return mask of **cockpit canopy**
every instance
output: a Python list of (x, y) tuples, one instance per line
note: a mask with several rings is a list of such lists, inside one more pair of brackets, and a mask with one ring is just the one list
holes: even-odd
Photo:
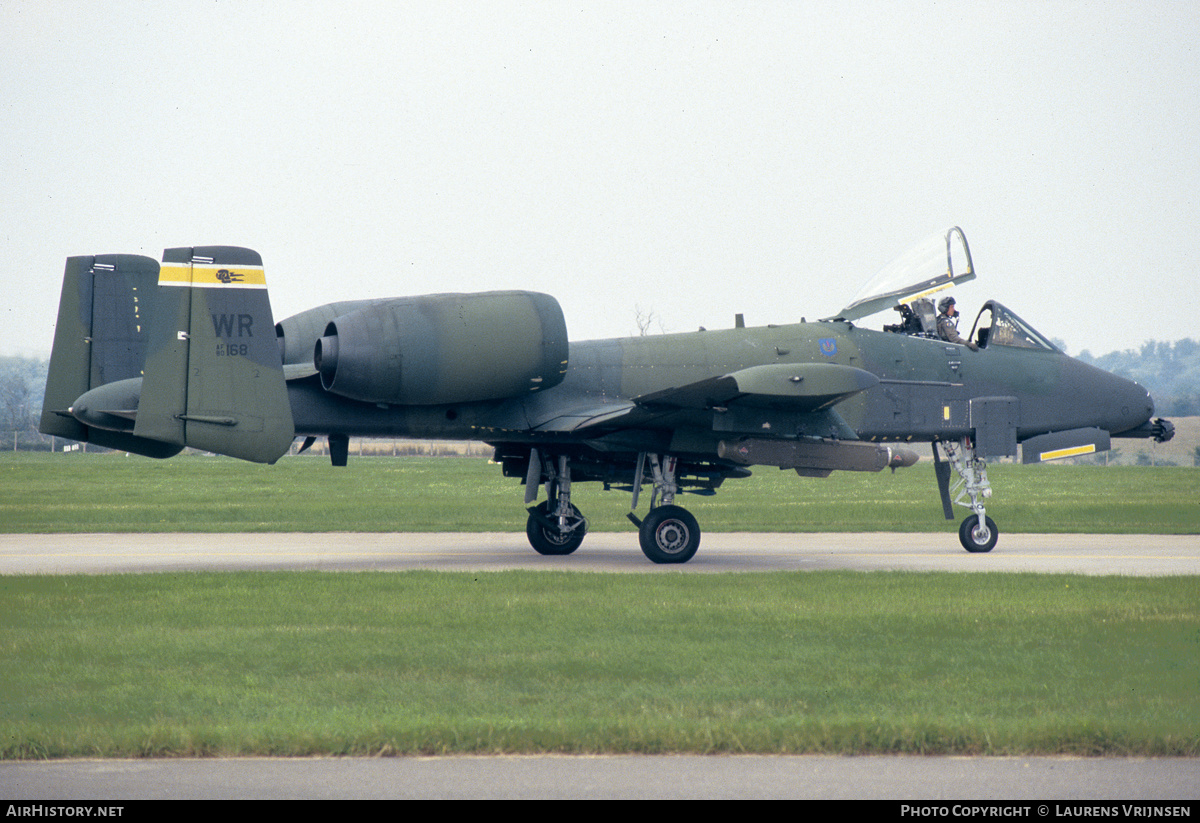
[[(889, 308), (894, 308), (901, 313), (901, 324), (884, 326), (885, 331), (915, 336), (937, 337), (934, 294), (975, 278), (971, 255), (963, 230), (953, 226), (917, 245), (888, 265), (872, 278), (838, 314), (824, 320), (858, 320)], [(1059, 351), (1048, 339), (1006, 307), (995, 301), (987, 301), (980, 311), (968, 339), (978, 344), (981, 349), (993, 345), (1055, 352)]]
[(1056, 346), (1013, 312), (994, 300), (988, 300), (978, 314), (969, 339), (973, 340), (982, 348), (993, 345), (1056, 352), (1060, 351)]
[(882, 269), (858, 292), (850, 303), (835, 316), (827, 319), (852, 321), (869, 316), (885, 309), (909, 303), (975, 278), (970, 252), (964, 233), (959, 227), (953, 227), (920, 243)]

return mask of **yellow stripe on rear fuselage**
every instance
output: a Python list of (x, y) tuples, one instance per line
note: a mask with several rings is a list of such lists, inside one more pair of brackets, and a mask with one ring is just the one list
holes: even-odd
[(160, 265), (159, 285), (209, 288), (214, 287), (225, 287), (261, 289), (266, 287), (264, 270), (261, 266), (193, 264), (187, 265), (165, 263)]

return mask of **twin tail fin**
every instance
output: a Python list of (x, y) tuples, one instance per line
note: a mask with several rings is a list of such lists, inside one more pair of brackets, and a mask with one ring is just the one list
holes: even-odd
[[(270, 464), (286, 453), (294, 438), (294, 427), (260, 255), (249, 249), (225, 246), (167, 248), (160, 266), (148, 258), (123, 255), (68, 259), (41, 428), (45, 432), (157, 457), (170, 456), (186, 446)], [(136, 307), (136, 334), (129, 334), (131, 306)], [(96, 260), (114, 262), (112, 271), (97, 268)]]

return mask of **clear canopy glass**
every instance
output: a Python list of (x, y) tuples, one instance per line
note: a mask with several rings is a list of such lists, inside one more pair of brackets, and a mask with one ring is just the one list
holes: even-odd
[(975, 340), (980, 347), (993, 345), (1055, 352), (1059, 351), (1050, 341), (1012, 311), (996, 301), (988, 301), (981, 309), (977, 317), (969, 339)]
[(961, 229), (956, 226), (939, 233), (917, 245), (885, 267), (860, 290), (849, 304), (830, 320), (838, 319), (853, 321), (901, 304), (910, 302), (975, 278), (969, 247)]

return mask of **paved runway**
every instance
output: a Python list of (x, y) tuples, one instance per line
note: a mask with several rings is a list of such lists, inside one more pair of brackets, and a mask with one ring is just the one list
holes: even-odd
[[(155, 799), (614, 799), (890, 799), (897, 802), (872, 808), (900, 816), (994, 817), (1056, 818), (1053, 801), (1156, 801), (1155, 805), (1193, 808), (1200, 779), (1200, 765), (1191, 759), (1034, 757), (990, 758), (958, 757), (664, 755), (356, 758), (95, 760), (0, 764), (0, 800), (53, 801)], [(983, 800), (1030, 801), (1008, 806), (1008, 813), (981, 810), (978, 803), (917, 815), (901, 815), (901, 802)]]
[(192, 570), (317, 570), (344, 571), (429, 569), (471, 571), (518, 569), (601, 572), (684, 573), (844, 569), (973, 572), (1025, 572), (1147, 576), (1200, 574), (1200, 535), (1162, 535), (1001, 534), (999, 546), (989, 554), (969, 554), (960, 548), (955, 533), (705, 534), (695, 559), (680, 566), (656, 566), (643, 557), (632, 529), (627, 533), (591, 533), (574, 556), (545, 557), (535, 554), (522, 533), (361, 533), (107, 534), (0, 535), (0, 574), (135, 573)]

